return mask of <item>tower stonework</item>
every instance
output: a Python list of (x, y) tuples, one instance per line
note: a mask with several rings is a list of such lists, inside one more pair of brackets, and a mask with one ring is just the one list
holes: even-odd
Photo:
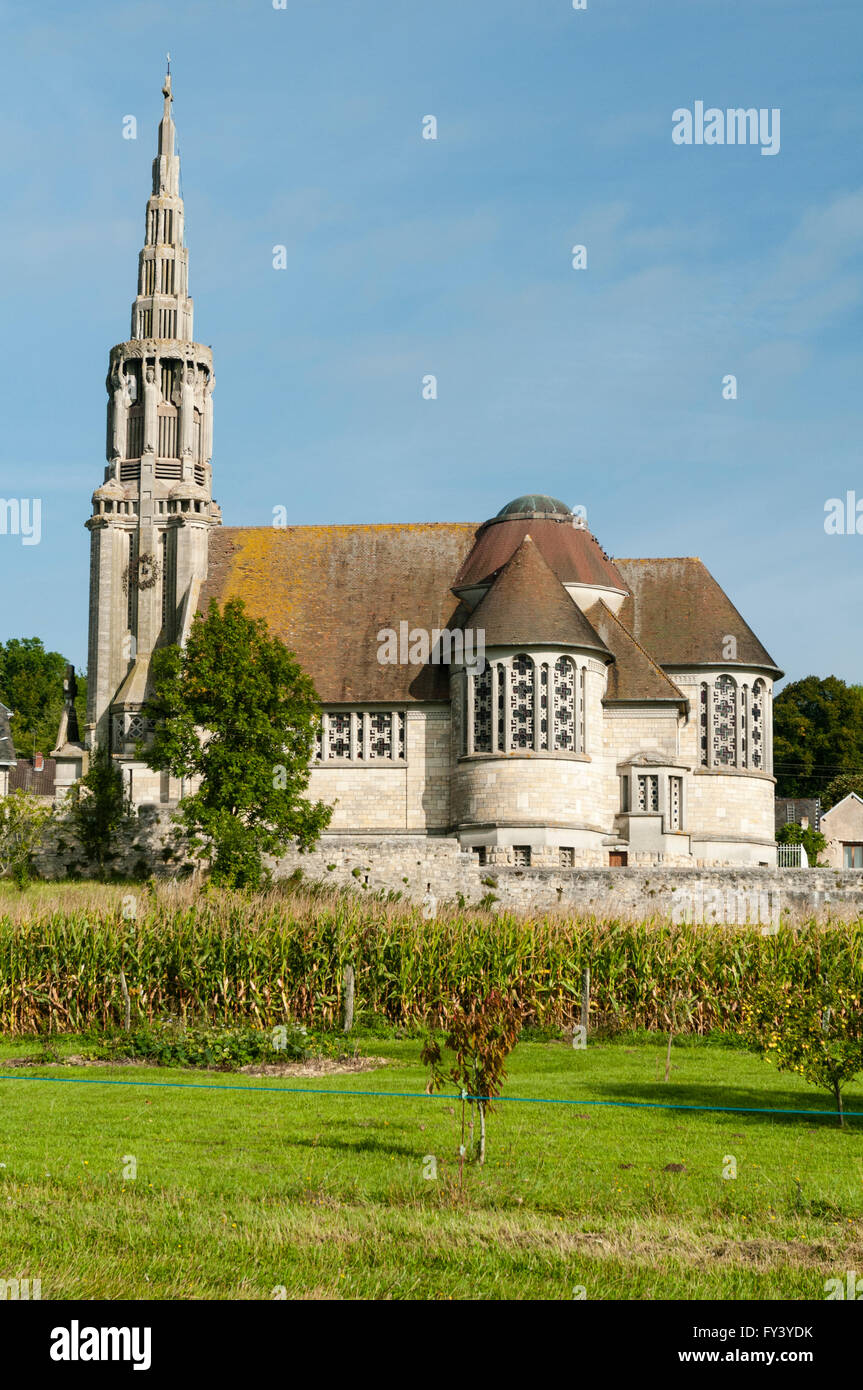
[(134, 801), (168, 799), (168, 786), (135, 758), (135, 746), (148, 732), (140, 709), (149, 694), (152, 652), (163, 645), (184, 641), (197, 606), (200, 587), (206, 577), (209, 533), (222, 519), (212, 495), (212, 396), (214, 381), (211, 350), (193, 340), (193, 303), (188, 294), (188, 263), (169, 72), (163, 88), (164, 105), (146, 215), (145, 242), (139, 256), (137, 295), (132, 306), (130, 339), (111, 348), (108, 374), (107, 461), (103, 483), (93, 492), (93, 513), (86, 524), (91, 534), (87, 747), (105, 744), (126, 768), (126, 785)]

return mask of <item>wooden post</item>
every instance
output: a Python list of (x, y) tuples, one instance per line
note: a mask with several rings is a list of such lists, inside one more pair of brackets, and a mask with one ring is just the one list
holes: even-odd
[(352, 1029), (354, 1014), (354, 986), (355, 982), (354, 969), (352, 965), (345, 967), (344, 976), (343, 1021), (343, 1031), (347, 1034)]
[(124, 972), (121, 970), (119, 977), (124, 1004), (124, 1028), (126, 1032), (130, 1032), (131, 1020), (131, 1003)]
[(589, 1027), (590, 991), (590, 970), (588, 966), (583, 972), (581, 1005), (581, 1025), (584, 1029), (586, 1038)]

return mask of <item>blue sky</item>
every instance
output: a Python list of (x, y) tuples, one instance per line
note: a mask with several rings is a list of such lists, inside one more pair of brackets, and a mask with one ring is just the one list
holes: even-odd
[[(863, 124), (859, 74), (863, 11), (860, 0), (597, 0), (580, 13), (566, 0), (291, 0), (279, 11), (267, 0), (113, 1), (0, 5), (4, 38), (2, 294), (0, 496), (42, 498), (42, 544), (0, 534), (0, 638), (34, 635), (86, 666), (89, 495), (103, 478), (108, 348), (127, 336), (167, 51), (171, 52), (197, 339), (213, 346), (216, 364), (214, 482), (226, 524), (267, 525), (279, 504), (293, 523), (483, 520), (520, 492), (541, 490), (587, 507), (590, 526), (612, 556), (700, 555), (791, 679), (812, 672), (863, 681), (860, 609), (863, 536), (825, 535), (824, 502), (862, 488), (861, 451)], [(701, 100), (708, 106), (781, 109), (781, 152), (769, 158), (756, 147), (674, 145), (671, 112)], [(424, 374), (438, 376), (438, 400), (421, 399)], [(573, 244), (588, 246), (588, 269), (572, 270)], [(738, 400), (722, 400), (724, 374), (738, 376)], [(422, 118), (437, 117), (438, 140), (421, 139)], [(287, 270), (272, 269), (273, 245), (287, 246)], [(121, 138), (125, 115), (137, 116), (138, 140)]]

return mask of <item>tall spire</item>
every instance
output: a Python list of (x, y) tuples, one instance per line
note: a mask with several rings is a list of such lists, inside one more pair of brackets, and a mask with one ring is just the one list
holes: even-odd
[(188, 252), (184, 243), (184, 209), (180, 191), (180, 160), (175, 152), (176, 134), (172, 113), (173, 96), (169, 56), (168, 68), (162, 89), (163, 113), (159, 124), (157, 153), (152, 166), (152, 192), (147, 204), (145, 242), (139, 258), (138, 291), (132, 310), (131, 340), (165, 339), (191, 341), (193, 337), (193, 306), (188, 294)]

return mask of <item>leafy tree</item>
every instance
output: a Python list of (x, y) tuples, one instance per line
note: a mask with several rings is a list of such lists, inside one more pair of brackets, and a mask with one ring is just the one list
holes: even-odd
[(817, 797), (839, 772), (863, 774), (863, 686), (849, 685), (834, 676), (823, 678), (809, 676), (787, 686), (777, 697), (774, 704), (774, 768), (777, 778), (776, 794), (780, 797)]
[(0, 698), (16, 714), (11, 726), (17, 751), (23, 755), (30, 755), (35, 749), (47, 754), (54, 746), (63, 706), (63, 681), (67, 662), (58, 652), (46, 652), (40, 638), (11, 639), (4, 645), (0, 643)]
[(822, 808), (826, 811), (852, 793), (856, 793), (859, 797), (863, 798), (863, 771), (857, 774), (841, 774), (828, 783), (821, 796)]
[(802, 844), (805, 850), (808, 862), (811, 868), (817, 864), (818, 855), (826, 849), (827, 841), (824, 835), (810, 827), (804, 828), (795, 823), (787, 823), (776, 832), (776, 841), (780, 844)]
[(118, 834), (131, 819), (124, 790), (121, 770), (111, 757), (107, 744), (98, 747), (91, 761), (88, 771), (70, 793), (67, 816), (88, 860), (97, 865), (99, 878), (105, 878), (109, 861), (115, 857), (115, 845)]
[(190, 838), (191, 847), (210, 861), (213, 881), (241, 887), (258, 887), (263, 877), (262, 855), (282, 853), (293, 840), (303, 849), (311, 848), (331, 818), (333, 808), (304, 799), (320, 706), (311, 680), (281, 640), (270, 634), (264, 621), (247, 616), (242, 600), (228, 600), (221, 611), (213, 600), (206, 616), (196, 615), (186, 648), (164, 647), (153, 659), (154, 697), (144, 711), (158, 723), (152, 746), (144, 753), (151, 768), (196, 781), (197, 788), (181, 802), (178, 820)]
[[(47, 755), (54, 748), (64, 701), (63, 683), (67, 664), (66, 658), (59, 653), (46, 651), (41, 638), (10, 639), (4, 644), (0, 642), (0, 698), (15, 714), (11, 727), (17, 751), (21, 756), (30, 756), (35, 750)], [(86, 708), (86, 676), (77, 676), (78, 694), (76, 701), (79, 723), (83, 726)]]
[[(506, 1073), (504, 1065), (518, 1038), (522, 1020), (518, 1006), (495, 989), (482, 998), (465, 1007), (459, 1003), (454, 1010), (443, 1045), (433, 1034), (422, 1050), (421, 1060), (430, 1067), (429, 1092), (440, 1089), (450, 1080), (462, 1089), (462, 1152), (464, 1152), (464, 1103), (476, 1104), (479, 1118), (480, 1133), (475, 1156), (480, 1165), (484, 1163), (486, 1144), (486, 1115), (492, 1110), (492, 1098), (499, 1095)], [(446, 1059), (444, 1051), (453, 1054)]]
[(41, 843), (46, 825), (52, 814), (52, 807), (34, 794), (16, 791), (0, 800), (0, 876), (10, 876), (21, 890), (27, 887), (32, 877), (33, 855)]
[(806, 981), (783, 979), (781, 974), (771, 973), (755, 984), (743, 1006), (743, 1025), (748, 1041), (781, 1070), (796, 1072), (813, 1085), (827, 1090), (833, 1095), (841, 1126), (843, 1122), (842, 1088), (863, 1070), (863, 989), (848, 967)]

